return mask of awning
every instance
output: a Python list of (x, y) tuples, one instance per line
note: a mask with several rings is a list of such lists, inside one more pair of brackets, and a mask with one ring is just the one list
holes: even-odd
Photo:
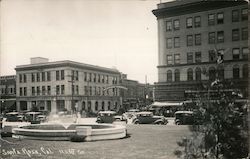
[(161, 108), (159, 107), (178, 107), (183, 106), (183, 102), (153, 102), (155, 103), (151, 104), (151, 107), (155, 108), (157, 107)]

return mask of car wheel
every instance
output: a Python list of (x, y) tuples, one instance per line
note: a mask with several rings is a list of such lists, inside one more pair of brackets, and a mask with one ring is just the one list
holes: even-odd
[(180, 122), (176, 122), (176, 125), (181, 125), (181, 123)]
[(135, 121), (134, 124), (139, 124), (139, 122), (137, 121)]
[(163, 122), (159, 122), (156, 124), (160, 125), (163, 125)]

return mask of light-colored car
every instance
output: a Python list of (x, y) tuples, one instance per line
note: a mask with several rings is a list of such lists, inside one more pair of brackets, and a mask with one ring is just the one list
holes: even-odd
[(98, 114), (97, 121), (95, 122), (100, 123), (113, 123), (115, 121), (126, 121), (126, 119), (122, 116), (116, 115), (118, 114), (114, 111), (100, 111)]
[(154, 116), (152, 112), (148, 112), (144, 111), (146, 112), (140, 112), (136, 114), (136, 118), (133, 121), (134, 124), (157, 124), (161, 125), (169, 123), (168, 122), (168, 120), (163, 116)]

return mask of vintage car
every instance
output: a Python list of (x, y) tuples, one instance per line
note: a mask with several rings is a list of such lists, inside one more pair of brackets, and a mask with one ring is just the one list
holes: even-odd
[(136, 112), (137, 113), (141, 111), (138, 109), (132, 109), (128, 110), (128, 111), (124, 113), (124, 117), (125, 116), (129, 119), (130, 119), (136, 116)]
[(127, 121), (124, 117), (125, 116), (121, 116), (117, 115), (118, 114), (114, 111), (100, 111), (98, 114), (98, 116), (96, 122), (99, 123), (113, 123), (115, 121), (124, 121), (128, 122)]
[(36, 118), (43, 113), (39, 112), (27, 112), (25, 115), (26, 121), (31, 122), (31, 124), (39, 124), (41, 121)]
[(161, 125), (169, 123), (168, 122), (168, 120), (163, 116), (154, 116), (152, 112), (139, 112), (136, 114), (136, 118), (133, 121), (134, 124), (157, 124)]
[(175, 124), (178, 125), (193, 125), (195, 121), (194, 118), (194, 112), (192, 111), (176, 111), (175, 114)]
[(36, 118), (36, 120), (41, 122), (45, 122), (47, 119), (46, 115), (38, 115)]
[(7, 112), (5, 116), (6, 120), (6, 121), (11, 122), (18, 122), (20, 120), (19, 116), (19, 112), (9, 112), (8, 114)]

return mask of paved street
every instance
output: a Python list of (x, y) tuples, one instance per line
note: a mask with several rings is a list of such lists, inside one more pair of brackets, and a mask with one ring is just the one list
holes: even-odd
[[(136, 125), (128, 124), (127, 127), (128, 134), (129, 134), (127, 138), (119, 140), (111, 140), (91, 142), (81, 142), (59, 141), (53, 141), (25, 140), (21, 140), (10, 138), (2, 138), (2, 158), (18, 159), (35, 158), (61, 159), (62, 158), (73, 159), (78, 158), (85, 159), (125, 159), (130, 158), (145, 159), (175, 159), (176, 157), (173, 153), (178, 147), (176, 143), (178, 141), (183, 137), (188, 135), (191, 133), (187, 126), (165, 125)], [(95, 120), (90, 118), (85, 120), (81, 119), (81, 122), (93, 121)]]

